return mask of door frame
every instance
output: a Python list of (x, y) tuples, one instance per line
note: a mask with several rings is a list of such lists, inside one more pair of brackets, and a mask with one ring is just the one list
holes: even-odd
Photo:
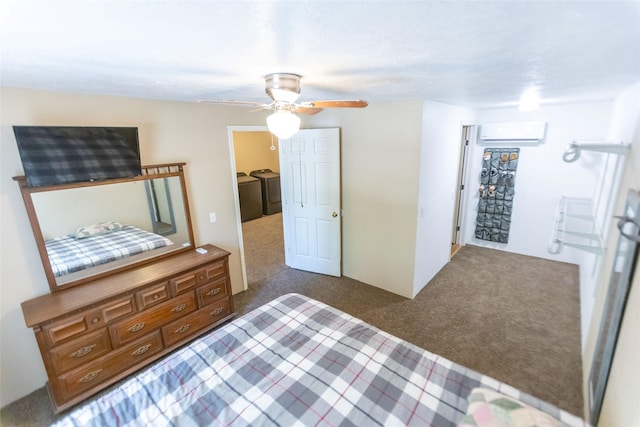
[(237, 186), (237, 172), (235, 156), (234, 132), (246, 132), (269, 131), (266, 125), (246, 125), (242, 126), (227, 126), (228, 137), (231, 168), (232, 192), (234, 199), (234, 206), (236, 221), (236, 225), (241, 268), (243, 287), (244, 291), (248, 290), (248, 284), (246, 262), (244, 244), (244, 239), (242, 229), (241, 214), (240, 209), (239, 194)]
[[(466, 228), (466, 218), (471, 196), (473, 193), (470, 173), (472, 169), (471, 158), (473, 147), (477, 143), (478, 124), (473, 122), (461, 122), (459, 170), (455, 197), (458, 201), (457, 211), (452, 218), (452, 244), (456, 244), (462, 246), (466, 244), (465, 234)], [(454, 229), (459, 226), (459, 231)], [(460, 188), (464, 185), (464, 189)], [(457, 224), (453, 223), (457, 220)]]

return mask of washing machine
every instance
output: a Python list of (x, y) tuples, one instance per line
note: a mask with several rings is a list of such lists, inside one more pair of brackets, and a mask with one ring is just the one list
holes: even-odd
[(283, 211), (282, 210), (280, 178), (280, 174), (272, 171), (271, 169), (262, 169), (258, 170), (254, 170), (249, 175), (260, 180), (262, 193), (262, 207), (264, 215), (269, 215)]
[(263, 213), (261, 181), (257, 178), (249, 176), (242, 172), (237, 173), (238, 190), (241, 215), (241, 223), (262, 217)]

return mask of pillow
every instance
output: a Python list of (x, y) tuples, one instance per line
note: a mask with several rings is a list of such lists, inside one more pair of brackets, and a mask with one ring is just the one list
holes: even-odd
[(459, 424), (460, 427), (558, 427), (567, 425), (548, 414), (527, 405), (517, 400), (488, 389), (477, 388), (472, 390), (468, 398), (469, 404), (465, 415)]
[(80, 239), (108, 233), (119, 230), (124, 226), (122, 224), (116, 221), (109, 221), (105, 222), (82, 227), (78, 228), (75, 234), (75, 238)]

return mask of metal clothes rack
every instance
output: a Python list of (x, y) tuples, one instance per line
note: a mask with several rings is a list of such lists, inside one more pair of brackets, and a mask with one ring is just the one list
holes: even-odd
[[(603, 195), (611, 197), (611, 188), (604, 188), (605, 183), (601, 182), (596, 195), (593, 199), (589, 198), (562, 197), (557, 206), (551, 240), (547, 249), (550, 254), (559, 254), (565, 246), (596, 254), (602, 254), (605, 250), (604, 246), (603, 231), (598, 220), (598, 211)], [(616, 143), (604, 141), (579, 141), (573, 140), (562, 157), (564, 161), (570, 163), (579, 159), (583, 150), (616, 155), (624, 157), (630, 149), (630, 144)], [(609, 206), (609, 199), (605, 205)]]

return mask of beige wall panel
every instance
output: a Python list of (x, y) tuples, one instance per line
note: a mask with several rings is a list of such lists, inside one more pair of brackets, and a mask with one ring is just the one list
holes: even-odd
[[(275, 136), (272, 138), (271, 133), (266, 131), (252, 131), (248, 132), (234, 132), (233, 136), (236, 168), (237, 172), (243, 172), (249, 175), (251, 171), (261, 169), (270, 169), (275, 172), (280, 172), (278, 149), (278, 140)], [(272, 143), (275, 149), (271, 150)]]

